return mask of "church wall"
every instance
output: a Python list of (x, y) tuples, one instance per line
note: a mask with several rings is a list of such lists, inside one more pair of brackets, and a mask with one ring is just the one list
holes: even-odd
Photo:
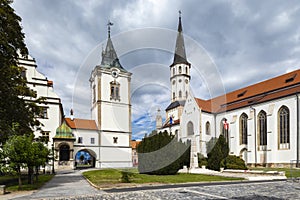
[[(276, 100), (251, 106), (255, 109), (255, 111), (249, 107), (242, 108), (224, 113), (218, 114), (216, 118), (216, 122), (217, 136), (219, 136), (221, 131), (220, 123), (223, 118), (227, 118), (229, 125), (229, 141), (230, 153), (239, 156), (246, 156), (247, 163), (256, 163), (260, 164), (269, 163), (289, 163), (291, 160), (296, 159), (296, 151), (297, 147), (296, 145), (297, 131), (296, 122), (297, 120), (296, 115), (297, 111), (296, 106), (296, 96), (291, 96), (289, 97), (283, 98)], [(290, 113), (290, 148), (284, 150), (278, 148), (279, 141), (278, 130), (278, 112), (282, 105), (288, 106)], [(267, 114), (267, 145), (266, 150), (260, 150), (258, 147), (258, 115), (261, 110), (264, 110)], [(248, 114), (248, 145), (240, 145), (240, 124), (239, 120), (242, 113)], [(247, 153), (242, 151), (243, 149), (247, 149)]]
[(100, 136), (101, 138), (101, 146), (117, 146), (128, 147), (130, 143), (129, 138), (130, 133), (123, 133), (113, 132), (109, 132), (105, 131), (107, 132), (101, 132)]
[(129, 107), (128, 105), (120, 104), (112, 104), (108, 102), (105, 102), (101, 103), (101, 130), (120, 131), (126, 132), (130, 132), (130, 120), (128, 116), (129, 116)]
[[(215, 125), (214, 116), (215, 115), (201, 111), (201, 130), (202, 136), (200, 142), (199, 140), (200, 149), (200, 153), (205, 156), (207, 156), (207, 152), (208, 154), (206, 147), (206, 143), (209, 142), (212, 137), (216, 137), (215, 129)], [(209, 134), (207, 134), (206, 129), (206, 124), (208, 121), (210, 125)]]
[(132, 151), (131, 147), (125, 148), (105, 147), (101, 147), (100, 150), (100, 167), (103, 168), (107, 168), (112, 167), (117, 168), (132, 167), (132, 159), (131, 154), (132, 156)]

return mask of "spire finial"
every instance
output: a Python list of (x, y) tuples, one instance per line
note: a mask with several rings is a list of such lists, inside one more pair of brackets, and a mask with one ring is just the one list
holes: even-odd
[(177, 11), (179, 12), (179, 18), (181, 18), (181, 14), (182, 14), (181, 10)]
[(108, 38), (110, 38), (110, 28), (113, 24), (109, 19), (108, 21), (108, 25), (107, 23), (108, 29)]

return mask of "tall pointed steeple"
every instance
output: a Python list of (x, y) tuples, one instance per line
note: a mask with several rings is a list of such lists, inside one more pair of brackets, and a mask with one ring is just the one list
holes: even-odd
[(102, 51), (102, 58), (101, 65), (109, 67), (116, 67), (124, 70), (124, 69), (121, 65), (119, 61), (118, 57), (113, 45), (110, 35), (110, 28), (113, 24), (113, 23), (109, 21), (107, 25), (108, 27), (108, 38), (106, 47), (104, 51)]
[(175, 49), (174, 60), (172, 65), (179, 64), (189, 64), (186, 58), (186, 54), (185, 50), (184, 39), (182, 31), (183, 30), (182, 26), (181, 17), (181, 11), (179, 11), (179, 16), (178, 31), (177, 36)]

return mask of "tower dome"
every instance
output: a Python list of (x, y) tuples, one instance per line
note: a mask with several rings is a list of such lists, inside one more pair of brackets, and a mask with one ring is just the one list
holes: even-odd
[(56, 134), (54, 138), (59, 138), (70, 139), (74, 139), (74, 135), (72, 133), (72, 129), (67, 125), (65, 121), (56, 129)]

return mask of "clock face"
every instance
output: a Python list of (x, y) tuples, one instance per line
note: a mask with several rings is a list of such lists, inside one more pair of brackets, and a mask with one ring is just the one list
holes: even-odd
[(115, 78), (117, 78), (119, 74), (118, 70), (114, 69), (113, 69), (111, 73), (111, 75)]

